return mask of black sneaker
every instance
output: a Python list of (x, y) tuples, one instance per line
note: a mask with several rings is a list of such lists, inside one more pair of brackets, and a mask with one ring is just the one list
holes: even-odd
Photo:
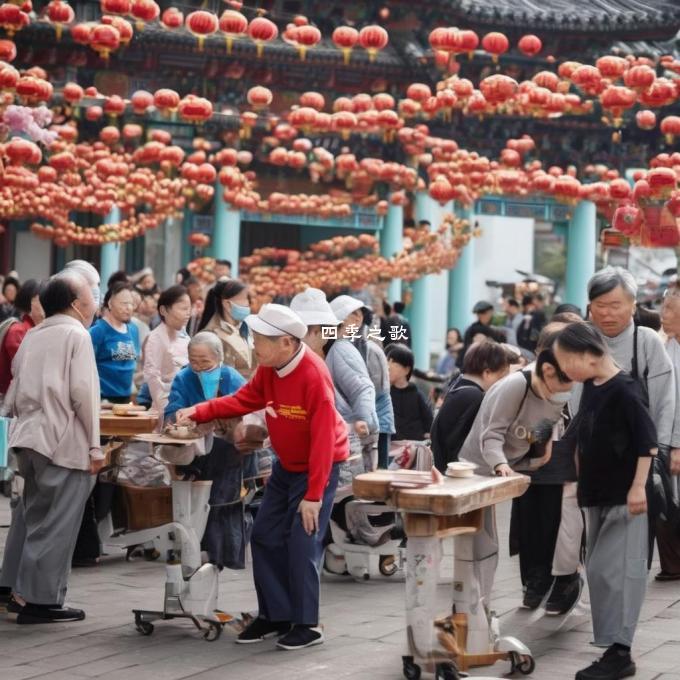
[(292, 629), (284, 636), (278, 640), (277, 647), (286, 650), (296, 650), (324, 643), (324, 639), (323, 628), (316, 626), (294, 625)]
[(258, 616), (250, 624), (243, 632), (238, 635), (236, 642), (240, 644), (248, 644), (260, 642), (270, 637), (279, 636), (283, 635), (289, 631), (291, 626), (290, 622), (273, 622)]
[(549, 590), (552, 584), (552, 581), (546, 580), (537, 580), (528, 583), (523, 599), (522, 608), (531, 610), (535, 610), (539, 607)]
[(583, 585), (583, 580), (579, 573), (566, 576), (560, 576), (556, 577), (554, 585), (549, 597), (545, 606), (545, 611), (547, 615), (558, 616), (568, 613), (578, 602), (581, 596)]
[(38, 605), (30, 603), (26, 603), (26, 605), (19, 610), (17, 617), (17, 624), (38, 624), (83, 621), (86, 613), (82, 610), (64, 606), (54, 605)]
[(0, 587), (0, 612), (6, 611), (8, 605), (12, 598), (12, 589), (9, 587)]
[(575, 680), (617, 680), (635, 675), (636, 671), (636, 667), (631, 657), (630, 652), (611, 646), (600, 659), (592, 664), (588, 667), (576, 673)]

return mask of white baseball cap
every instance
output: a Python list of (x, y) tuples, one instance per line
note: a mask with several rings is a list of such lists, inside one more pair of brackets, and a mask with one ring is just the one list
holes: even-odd
[(269, 337), (278, 337), (288, 335), (295, 337), (302, 340), (307, 333), (307, 326), (295, 312), (286, 306), (272, 303), (268, 304), (264, 304), (257, 315), (253, 314), (246, 317), (245, 322), (250, 330)]
[(350, 314), (360, 309), (366, 308), (366, 305), (360, 299), (347, 295), (340, 295), (330, 302), (330, 306), (335, 316), (342, 321), (345, 321)]
[(323, 292), (319, 289), (315, 288), (308, 288), (303, 292), (298, 294), (292, 299), (290, 307), (302, 320), (306, 325), (337, 326), (341, 323), (335, 315)]

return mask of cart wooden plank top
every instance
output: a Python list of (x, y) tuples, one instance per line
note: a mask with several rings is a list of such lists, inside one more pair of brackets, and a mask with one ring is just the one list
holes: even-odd
[(102, 411), (100, 414), (100, 432), (101, 436), (117, 437), (132, 437), (139, 434), (153, 432), (158, 423), (158, 414), (153, 411), (138, 412), (133, 415), (123, 416), (114, 415), (111, 411)]
[(409, 513), (419, 513), (443, 516), (463, 515), (523, 495), (530, 483), (529, 477), (517, 474), (507, 477), (474, 476), (463, 478), (445, 477), (443, 484), (432, 484), (419, 488), (399, 488), (400, 484), (417, 483), (430, 478), (430, 473), (407, 470), (379, 470), (374, 472), (360, 474), (353, 480), (353, 492), (356, 497), (365, 500), (387, 502), (397, 509)]

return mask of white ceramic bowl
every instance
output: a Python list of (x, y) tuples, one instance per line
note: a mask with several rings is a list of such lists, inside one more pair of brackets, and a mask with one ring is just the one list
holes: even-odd
[(476, 464), (464, 461), (455, 461), (447, 464), (446, 476), (455, 477), (472, 477), (477, 466)]

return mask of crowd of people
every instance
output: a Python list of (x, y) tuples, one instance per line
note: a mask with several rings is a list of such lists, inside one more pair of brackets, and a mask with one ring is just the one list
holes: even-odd
[[(44, 283), (5, 276), (0, 306), (0, 399), (11, 422), (9, 444), (17, 474), (11, 524), (0, 575), (0, 601), (23, 624), (83, 620), (86, 612), (64, 605), (70, 566), (97, 566), (101, 553), (95, 509), (98, 475), (105, 462), (99, 430), (100, 403), (139, 403), (158, 413), (158, 433), (171, 424), (193, 427), (213, 423), (209, 447), (175, 467), (175, 475), (212, 481), (210, 518), (201, 544), (206, 560), (221, 567), (244, 568), (246, 543), (250, 542), (259, 614), (237, 639), (248, 644), (276, 634), (283, 649), (297, 649), (324, 642), (319, 620), (319, 580), (335, 496), (359, 472), (400, 465), (393, 444), (412, 441), (431, 445), (433, 464), (442, 472), (458, 460), (475, 464), (477, 474), (509, 476), (521, 471), (532, 479), (528, 491), (512, 503), (510, 553), (519, 555), (524, 607), (560, 617), (577, 605), (587, 576), (596, 645), (607, 649), (601, 658), (577, 674), (577, 680), (605, 680), (633, 674), (631, 649), (655, 542), (662, 562), (657, 581), (680, 581), (680, 510), (677, 506), (680, 454), (680, 286), (669, 287), (660, 316), (637, 308), (635, 278), (620, 267), (601, 270), (589, 281), (586, 319), (573, 305), (559, 305), (551, 314), (541, 293), (503, 300), (501, 316), (488, 300), (474, 305), (476, 320), (466, 330), (448, 329), (445, 351), (435, 365), (440, 387), (428, 397), (414, 377), (414, 357), (403, 302), (388, 303), (345, 294), (329, 298), (320, 290), (310, 287), (285, 304), (268, 304), (252, 313), (247, 282), (232, 278), (230, 262), (218, 261), (217, 281), (209, 288), (181, 269), (175, 284), (161, 291), (149, 269), (132, 276), (117, 271), (102, 288), (97, 270), (85, 261), (74, 261)], [(488, 508), (474, 542), (475, 562), (484, 603), (489, 605), (500, 544), (493, 509)], [(275, 460), (254, 522), (238, 503), (244, 466), (261, 451), (269, 451)]]

